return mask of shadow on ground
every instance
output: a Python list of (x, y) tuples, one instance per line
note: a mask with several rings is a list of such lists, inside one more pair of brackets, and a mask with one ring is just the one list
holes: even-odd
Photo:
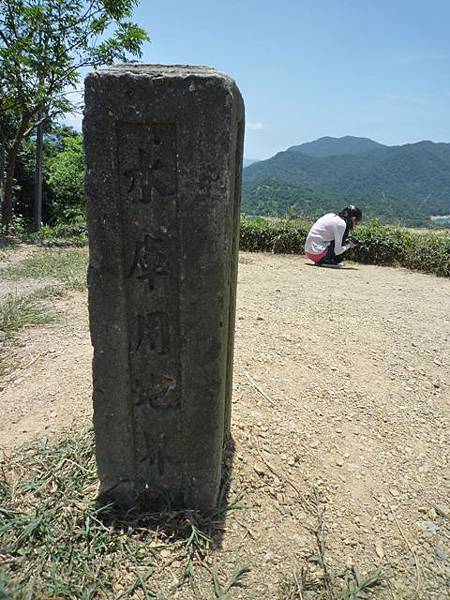
[(109, 505), (105, 506), (97, 500), (96, 512), (104, 525), (122, 531), (139, 529), (143, 534), (156, 533), (171, 542), (184, 541), (188, 550), (191, 546), (194, 552), (202, 553), (208, 545), (214, 549), (220, 549), (222, 545), (225, 518), (228, 511), (234, 508), (239, 508), (238, 499), (230, 500), (230, 494), (235, 451), (235, 443), (232, 436), (224, 443), (221, 485), (217, 508), (206, 513), (195, 510), (182, 509), (170, 506), (167, 499), (144, 497), (138, 501), (136, 508), (124, 512)]

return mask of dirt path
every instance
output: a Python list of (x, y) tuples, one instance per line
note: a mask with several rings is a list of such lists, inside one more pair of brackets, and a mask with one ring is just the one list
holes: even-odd
[[(251, 565), (247, 591), (235, 591), (233, 598), (276, 599), (277, 581), (306, 559), (311, 549), (311, 534), (302, 525), (312, 519), (296, 490), (304, 497), (317, 489), (325, 511), (326, 545), (331, 567), (338, 569), (355, 564), (364, 570), (379, 565), (392, 577), (390, 588), (377, 597), (442, 599), (450, 597), (450, 451), (450, 281), (404, 270), (360, 265), (341, 271), (318, 269), (307, 265), (303, 257), (242, 254), (240, 260), (237, 319), (233, 434), (236, 445), (233, 472), (232, 494), (242, 490), (247, 510), (230, 512), (225, 524), (226, 532), (215, 558), (222, 569), (230, 571), (237, 562)], [(9, 449), (42, 434), (53, 436), (65, 428), (78, 427), (91, 419), (90, 348), (85, 294), (76, 293), (68, 300), (58, 301), (57, 308), (66, 315), (63, 323), (43, 328), (28, 328), (20, 337), (22, 346), (14, 348), (13, 369), (5, 374), (0, 385), (2, 416), (0, 427), (0, 445)], [(183, 590), (180, 599), (192, 597)]]

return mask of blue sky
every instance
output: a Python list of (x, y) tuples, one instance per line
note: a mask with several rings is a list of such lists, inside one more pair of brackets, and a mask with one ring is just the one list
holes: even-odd
[(197, 64), (212, 66), (231, 75), (239, 85), (245, 101), (247, 122), (245, 156), (249, 158), (266, 158), (287, 147), (327, 135), (339, 137), (345, 135), (365, 136), (390, 145), (419, 141), (423, 139), (450, 142), (450, 0), (277, 0), (225, 0), (218, 2), (203, 0), (165, 0), (155, 3), (143, 0), (133, 18), (149, 32), (152, 42), (144, 47), (143, 62)]

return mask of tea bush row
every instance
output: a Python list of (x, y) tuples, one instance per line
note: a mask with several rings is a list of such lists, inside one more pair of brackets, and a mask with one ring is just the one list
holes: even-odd
[[(411, 269), (443, 276), (450, 276), (450, 234), (429, 233), (423, 234), (399, 227), (383, 225), (377, 219), (356, 227), (351, 236), (358, 243), (356, 248), (348, 252), (348, 259), (367, 264), (401, 266)], [(240, 242), (240, 250), (255, 252), (269, 252), (287, 254), (303, 254), (305, 241), (312, 222), (305, 220), (296, 220), (256, 217), (249, 217), (244, 215), (241, 219)], [(39, 233), (21, 237), (38, 241), (50, 245), (83, 245), (87, 243), (87, 233), (85, 221), (80, 219), (68, 224), (62, 224), (52, 227), (43, 227)]]
[[(375, 220), (356, 228), (351, 236), (357, 243), (357, 247), (348, 253), (348, 259), (367, 264), (400, 266), (441, 276), (450, 276), (450, 236), (436, 233), (423, 234), (397, 227), (384, 225)], [(243, 216), (241, 220), (240, 249), (247, 251), (263, 251), (290, 254), (303, 254), (305, 242), (311, 223), (304, 220), (269, 219)]]

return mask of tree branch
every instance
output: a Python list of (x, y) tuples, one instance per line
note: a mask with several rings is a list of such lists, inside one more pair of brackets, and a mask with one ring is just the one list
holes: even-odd
[(2, 30), (0, 30), (0, 36), (3, 40), (5, 44), (9, 49), (10, 46), (10, 42)]

